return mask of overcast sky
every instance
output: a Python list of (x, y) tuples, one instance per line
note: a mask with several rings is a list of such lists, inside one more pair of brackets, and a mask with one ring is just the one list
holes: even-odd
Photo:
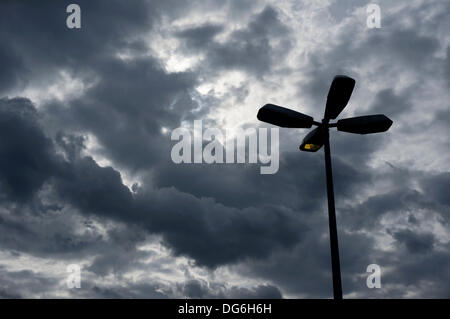
[[(331, 79), (338, 73), (356, 78), (355, 91), (341, 117), (383, 113), (395, 122), (387, 133), (363, 136), (332, 131), (331, 140), (344, 298), (450, 298), (450, 128), (450, 5), (448, 0), (374, 1), (381, 7), (381, 28), (366, 27), (368, 1), (338, 0), (311, 1), (205, 0), (174, 1), (1, 1), (0, 10), (0, 297), (150, 298), (187, 297), (331, 298), (332, 290), (323, 154), (299, 152), (298, 147), (307, 130), (280, 129), (280, 168), (275, 175), (260, 175), (260, 164), (174, 164), (171, 159), (171, 130), (202, 119), (206, 126), (233, 131), (240, 127), (272, 127), (256, 120), (258, 107), (270, 102), (310, 114), (320, 121)], [(73, 2), (81, 6), (81, 30), (66, 27), (66, 6)], [(378, 264), (382, 269), (380, 290), (366, 287), (367, 265)], [(81, 289), (67, 289), (67, 265), (78, 264), (81, 268)]]

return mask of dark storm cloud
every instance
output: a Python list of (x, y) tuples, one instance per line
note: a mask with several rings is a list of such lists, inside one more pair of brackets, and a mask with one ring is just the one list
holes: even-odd
[[(271, 5), (250, 14), (250, 19), (220, 41), (216, 39), (229, 26), (209, 23), (176, 30), (174, 34), (182, 42), (181, 53), (202, 53), (205, 59), (198, 69), (169, 74), (156, 58), (148, 55), (144, 34), (165, 16), (188, 12), (183, 10), (188, 4), (161, 2), (141, 2), (132, 6), (120, 1), (82, 1), (82, 30), (68, 30), (65, 26), (65, 6), (70, 2), (45, 2), (25, 4), (17, 1), (3, 1), (0, 10), (0, 59), (4, 69), (0, 78), (1, 92), (20, 90), (28, 83), (48, 83), (62, 69), (84, 81), (95, 79), (94, 84), (79, 96), (63, 101), (47, 101), (37, 109), (26, 99), (1, 99), (0, 104), (0, 187), (2, 204), (0, 214), (0, 245), (16, 254), (26, 253), (47, 258), (91, 258), (92, 262), (84, 269), (93, 276), (121, 275), (132, 269), (145, 269), (149, 254), (136, 248), (151, 234), (158, 234), (174, 256), (188, 256), (198, 265), (211, 268), (238, 263), (239, 272), (270, 283), (249, 288), (235, 287), (228, 289), (198, 280), (188, 281), (171, 290), (152, 283), (101, 286), (88, 282), (85, 290), (72, 294), (82, 297), (166, 297), (183, 295), (188, 297), (277, 298), (282, 296), (281, 291), (296, 295), (322, 297), (331, 295), (329, 248), (324, 193), (323, 157), (319, 154), (281, 153), (279, 174), (261, 177), (256, 166), (176, 165), (170, 161), (170, 138), (160, 133), (162, 127), (175, 128), (184, 119), (199, 119), (206, 113), (191, 96), (196, 85), (222, 71), (241, 70), (252, 76), (265, 76), (275, 71), (292, 46), (292, 31), (282, 20), (282, 12)], [(416, 211), (424, 211), (440, 217), (441, 227), (448, 216), (448, 173), (438, 173), (425, 179), (423, 172), (410, 169), (405, 175), (395, 171), (384, 173), (373, 171), (368, 164), (390, 134), (367, 137), (338, 134), (333, 135), (333, 161), (345, 290), (357, 294), (366, 292), (365, 279), (357, 280), (368, 264), (378, 262), (395, 270), (382, 279), (400, 285), (420, 286), (422, 279), (431, 282), (424, 294), (448, 297), (448, 249), (434, 233), (416, 231), (423, 221)], [(448, 76), (448, 47), (446, 60), (436, 56), (441, 46), (438, 38), (411, 28), (396, 27), (393, 17), (385, 17), (382, 29), (356, 42), (351, 32), (342, 32), (329, 48), (309, 52), (307, 63), (299, 68), (308, 81), (300, 86), (300, 94), (307, 93), (313, 102), (322, 106), (333, 74), (346, 73), (362, 81), (358, 68), (368, 61), (383, 61), (383, 70), (420, 70), (420, 80), (403, 91), (382, 86), (367, 104), (372, 111), (395, 117), (406, 113), (414, 105), (412, 95), (427, 76)], [(56, 290), (54, 283), (33, 272), (8, 273), (3, 272), (0, 297), (26, 297), (25, 288), (36, 294), (44, 295), (38, 284)], [(123, 183), (123, 174), (111, 167), (102, 167), (91, 157), (82, 155), (88, 135), (94, 136), (103, 148), (102, 154), (120, 167), (142, 174), (144, 183), (130, 191)], [(387, 226), (398, 252), (391, 254), (377, 250), (371, 232), (381, 229), (381, 218), (409, 215), (409, 228), (401, 230)], [(249, 2), (228, 3), (230, 13), (253, 8)], [(104, 235), (90, 220), (116, 223)], [(383, 179), (394, 185), (391, 190), (379, 190), (373, 185)], [(357, 201), (352, 199), (371, 186), (375, 194)], [(232, 93), (237, 98), (247, 96), (249, 88), (245, 85)], [(202, 99), (211, 107), (218, 100), (210, 96)], [(129, 61), (117, 57), (117, 52), (134, 56)], [(406, 296), (405, 292), (393, 291), (390, 296)], [(438, 29), (440, 19), (428, 21)], [(91, 230), (80, 236), (79, 228)], [(448, 124), (441, 117), (440, 128)], [(419, 26), (418, 14), (412, 16)]]
[[(380, 226), (381, 218), (388, 214), (401, 215), (413, 214), (421, 210), (436, 214), (441, 217), (443, 221), (448, 219), (447, 211), (450, 205), (447, 194), (447, 188), (450, 182), (450, 176), (448, 172), (432, 175), (428, 173), (414, 170), (403, 170), (399, 171), (395, 167), (387, 173), (378, 175), (375, 179), (396, 183), (396, 187), (388, 192), (377, 194), (369, 197), (364, 201), (360, 203), (352, 205), (342, 206), (343, 219), (345, 224), (350, 228), (356, 229), (365, 229), (369, 231)], [(419, 185), (415, 187), (412, 185)], [(414, 215), (412, 215), (414, 222)]]
[[(5, 41), (33, 72), (41, 72), (48, 68), (47, 72), (59, 67), (88, 67), (104, 58), (115, 54), (116, 50), (133, 45), (135, 39), (132, 35), (138, 36), (141, 31), (151, 26), (156, 18), (155, 12), (150, 10), (149, 2), (143, 1), (131, 6), (121, 1), (77, 1), (82, 9), (82, 28), (77, 30), (69, 30), (66, 26), (66, 7), (72, 2), (68, 1), (49, 1), (29, 2), (9, 0), (1, 2), (1, 38)], [(20, 33), (20, 37), (15, 36)]]
[[(325, 236), (316, 236), (325, 232), (328, 226), (325, 212), (319, 214), (322, 220), (314, 225), (314, 229), (311, 233), (315, 235), (309, 236), (302, 242), (297, 245), (294, 249), (275, 252), (262, 262), (252, 261), (244, 265), (239, 266), (243, 274), (258, 278), (270, 278), (272, 284), (283, 288), (284, 293), (297, 295), (310, 298), (332, 298), (331, 273), (331, 267), (329, 251), (329, 238)], [(366, 269), (369, 264), (377, 263), (383, 267), (396, 266), (395, 258), (408, 258), (409, 262), (414, 262), (407, 251), (399, 257), (398, 252), (391, 254), (375, 249), (375, 240), (363, 232), (347, 232), (345, 225), (346, 221), (338, 219), (341, 270), (344, 290), (346, 294), (357, 292), (362, 295), (366, 293), (369, 298), (375, 296), (376, 292), (369, 290), (366, 285), (367, 274)], [(397, 293), (396, 297), (403, 296)], [(384, 279), (384, 272), (382, 278)]]
[(29, 253), (39, 256), (58, 256), (58, 258), (73, 258), (80, 254), (88, 252), (92, 253), (97, 250), (103, 241), (102, 237), (97, 233), (89, 234), (76, 234), (76, 221), (70, 218), (56, 217), (61, 212), (53, 212), (49, 209), (45, 210), (45, 215), (36, 216), (36, 212), (28, 207), (21, 206), (20, 209), (14, 209), (14, 205), (3, 205), (3, 209), (8, 208), (12, 216), (5, 215), (0, 218), (0, 229), (2, 232), (0, 236), (1, 245), (4, 249), (8, 249), (20, 255), (20, 253)]
[[(428, 298), (450, 298), (450, 291), (448, 283), (450, 279), (450, 272), (448, 266), (450, 262), (448, 251), (448, 245), (441, 250), (435, 251), (431, 253), (421, 254), (407, 254), (401, 253), (396, 256), (391, 256), (396, 266), (396, 272), (387, 273), (384, 280), (393, 284), (400, 284), (408, 286), (412, 286), (411, 293)], [(405, 291), (400, 291), (395, 294), (390, 295), (405, 296)]]
[(57, 104), (48, 105), (47, 110), (51, 121), (59, 122), (63, 121), (71, 125), (65, 129), (80, 130), (94, 134), (106, 151), (107, 155), (115, 161), (130, 168), (140, 169), (151, 167), (157, 160), (166, 160), (169, 153), (167, 138), (161, 134), (161, 127), (173, 128), (178, 126), (184, 115), (196, 106), (188, 94), (188, 90), (195, 84), (195, 78), (189, 74), (167, 74), (154, 60), (150, 58), (131, 62), (125, 62), (117, 60), (111, 60), (97, 65), (96, 69), (102, 77), (101, 83), (91, 90), (81, 99), (72, 101), (68, 110)]
[[(79, 76), (89, 79), (96, 77), (100, 78), (101, 83), (92, 94), (92, 98), (74, 102), (74, 107), (69, 110), (71, 114), (61, 113), (60, 105), (50, 104), (47, 108), (55, 118), (49, 120), (47, 130), (52, 128), (51, 123), (57, 122), (55, 130), (59, 129), (62, 122), (71, 123), (70, 128), (94, 131), (105, 145), (115, 143), (116, 147), (111, 148), (112, 156), (118, 153), (129, 154), (131, 148), (135, 150), (145, 143), (151, 145), (151, 140), (146, 132), (159, 130), (164, 121), (156, 125), (152, 118), (161, 118), (168, 117), (163, 109), (171, 102), (167, 97), (182, 86), (186, 87), (187, 78), (177, 85), (177, 75), (166, 75), (158, 64), (151, 58), (140, 63), (120, 63), (114, 57), (117, 53), (125, 51), (134, 53), (142, 51), (142, 41), (139, 37), (143, 30), (148, 30), (157, 18), (158, 5), (144, 2), (131, 6), (119, 1), (84, 1), (78, 2), (82, 9), (82, 28), (78, 30), (69, 30), (65, 25), (67, 1), (42, 1), (38, 4), (13, 1), (2, 2), (1, 17), (1, 38), (18, 55), (14, 58), (23, 62), (23, 68), (16, 68), (10, 76), (31, 83), (37, 78), (51, 77), (61, 69), (67, 70), (73, 76)], [(148, 161), (148, 157), (137, 156), (123, 160), (137, 166), (141, 165), (136, 158), (144, 158), (140, 161)], [(145, 154), (157, 154), (157, 150), (148, 150)], [(134, 136), (124, 141), (120, 140), (121, 136)], [(99, 134), (110, 130), (118, 134)], [(147, 108), (136, 114), (137, 109), (142, 107)], [(135, 123), (141, 118), (141, 126)], [(24, 68), (33, 72), (23, 72)], [(131, 125), (120, 123), (129, 121)], [(100, 104), (98, 99), (105, 99)], [(20, 32), (20, 38), (15, 35)], [(73, 121), (72, 116), (78, 119)], [(164, 95), (165, 90), (170, 91)]]
[(24, 80), (23, 75), (28, 73), (23, 64), (23, 62), (16, 52), (13, 52), (11, 48), (7, 47), (5, 43), (0, 44), (0, 61), (2, 61), (2, 70), (0, 77), (0, 95), (7, 91), (16, 87), (20, 87), (24, 84)]
[(335, 131), (330, 137), (332, 143), (331, 147), (334, 154), (336, 156), (345, 163), (351, 166), (360, 175), (364, 175), (369, 179), (372, 172), (370, 168), (365, 165), (373, 158), (373, 157), (380, 148), (384, 146), (391, 133), (389, 132), (382, 134), (362, 135), (350, 134), (343, 132)]
[[(90, 214), (140, 226), (145, 230), (161, 234), (175, 254), (189, 256), (195, 259), (199, 264), (214, 267), (218, 265), (234, 262), (250, 257), (263, 257), (274, 249), (291, 246), (299, 240), (299, 232), (304, 228), (291, 210), (268, 205), (259, 207), (248, 207), (240, 210), (222, 205), (209, 198), (198, 198), (186, 193), (182, 193), (173, 188), (148, 191), (141, 190), (134, 196), (128, 188), (122, 184), (120, 174), (111, 167), (101, 167), (90, 157), (76, 156), (67, 161), (60, 158), (50, 170), (41, 172), (40, 184), (47, 180), (63, 203), (69, 204), (84, 214)], [(25, 116), (16, 122), (17, 129), (9, 131), (9, 138), (14, 141), (25, 134), (20, 129), (26, 127), (23, 123), (31, 122), (36, 127), (36, 120)], [(101, 273), (103, 267), (115, 267), (112, 258), (106, 255), (95, 260), (91, 270)], [(25, 99), (14, 100), (4, 103), (4, 113), (14, 112), (6, 107), (13, 103), (21, 103), (33, 110), (29, 101)], [(29, 149), (19, 150), (16, 158), (22, 158)], [(32, 163), (25, 162), (21, 170), (27, 171)], [(43, 133), (38, 130), (32, 134), (42, 138)], [(58, 240), (65, 250), (70, 249), (64, 244), (65, 240)], [(6, 174), (10, 167), (3, 167), (2, 174)], [(29, 191), (38, 192), (38, 186)], [(48, 149), (52, 149), (49, 143)], [(74, 147), (68, 149), (73, 151)]]
[(250, 207), (242, 209), (236, 209), (222, 205), (209, 198), (203, 198), (199, 199), (189, 194), (179, 192), (171, 188), (150, 193), (138, 198), (138, 202), (142, 209), (153, 212), (151, 219), (147, 219), (149, 228), (163, 235), (165, 242), (176, 255), (187, 255), (193, 258), (198, 264), (213, 267), (251, 258), (261, 258), (268, 255), (271, 251), (285, 247), (290, 247), (300, 240), (307, 229), (292, 210), (270, 206)]
[(209, 295), (208, 294), (208, 288), (201, 282), (197, 280), (190, 280), (184, 284), (183, 290), (184, 294), (190, 298), (204, 298)]
[(420, 207), (420, 201), (421, 195), (418, 191), (405, 188), (382, 194), (378, 194), (370, 197), (360, 204), (349, 207), (345, 207), (342, 211), (344, 215), (344, 221), (347, 227), (357, 229), (365, 229), (369, 230), (380, 226), (379, 223), (382, 217), (386, 214), (401, 211), (406, 211), (409, 209), (415, 209)]
[(233, 262), (249, 257), (262, 257), (278, 247), (288, 247), (294, 244), (305, 229), (299, 222), (292, 211), (288, 209), (280, 209), (273, 206), (262, 206), (258, 209), (250, 207), (239, 210), (218, 204), (215, 200), (204, 198), (199, 199), (171, 188), (157, 191), (137, 193), (135, 200), (128, 189), (121, 183), (119, 174), (111, 168), (99, 168), (91, 158), (83, 158), (76, 161), (65, 176), (56, 180), (55, 188), (62, 198), (82, 211), (126, 222), (139, 224), (147, 230), (162, 234), (166, 242), (176, 255), (187, 255), (195, 259), (199, 264), (213, 267), (221, 264)]
[(415, 30), (409, 29), (404, 30), (400, 30), (384, 37), (374, 35), (368, 40), (372, 45), (376, 43), (382, 51), (388, 50), (399, 58), (399, 60), (405, 63), (409, 66), (416, 67), (423, 67), (432, 59), (432, 55), (439, 47), (439, 40), (433, 37), (420, 35)]
[(128, 188), (122, 184), (121, 178), (119, 173), (110, 167), (99, 167), (97, 163), (90, 157), (83, 157), (71, 163), (68, 163), (62, 177), (55, 180), (57, 191), (64, 200), (71, 203), (75, 203), (77, 207), (83, 211), (86, 210), (96, 214), (114, 217), (119, 216), (132, 207), (133, 200), (132, 195)]
[(446, 206), (450, 206), (450, 198), (448, 195), (448, 191), (450, 188), (450, 172), (443, 172), (445, 173), (430, 175), (423, 179), (423, 186), (426, 191), (426, 193), (430, 195), (430, 198), (441, 204)]
[(2, 194), (19, 201), (24, 201), (29, 199), (43, 184), (51, 172), (54, 167), (51, 141), (43, 134), (41, 129), (37, 123), (38, 114), (29, 100), (17, 98), (18, 99), (0, 99), (0, 187)]
[[(232, 165), (180, 165), (169, 163), (165, 166), (160, 165), (159, 170), (154, 173), (153, 180), (159, 187), (168, 187), (173, 186), (182, 191), (187, 192), (199, 197), (208, 196), (223, 204), (242, 208), (254, 205), (280, 205), (288, 207), (302, 214), (310, 214), (321, 206), (325, 195), (324, 184), (325, 180), (324, 169), (324, 164), (322, 156), (315, 154), (306, 154), (302, 156), (297, 152), (286, 152), (280, 154), (280, 170), (275, 175), (260, 175), (258, 166)], [(334, 162), (336, 188), (339, 195), (346, 196), (351, 194), (353, 189), (362, 181), (367, 181), (371, 178), (367, 173), (354, 168), (349, 164), (337, 158)], [(292, 146), (298, 148), (297, 144)]]
[(183, 29), (185, 30), (175, 33), (180, 38), (185, 39), (188, 47), (200, 49), (206, 47), (210, 41), (212, 41), (214, 37), (218, 34), (223, 31), (223, 27), (219, 25), (210, 24), (207, 24), (188, 29)]
[(143, 243), (146, 238), (146, 233), (140, 227), (128, 225), (123, 227), (123, 226), (112, 229), (108, 232), (108, 239), (103, 242), (99, 246), (97, 251), (94, 251), (95, 257), (92, 263), (87, 267), (87, 270), (97, 275), (104, 276), (111, 274), (120, 274), (125, 272), (129, 269), (137, 269), (145, 267), (141, 261), (151, 256), (149, 252), (137, 250), (137, 245)]
[(281, 293), (277, 287), (270, 285), (258, 285), (248, 288), (243, 288), (235, 286), (227, 287), (221, 284), (208, 283), (203, 280), (192, 279), (171, 287), (155, 283), (144, 283), (138, 284), (126, 281), (119, 286), (114, 284), (104, 285), (92, 285), (88, 283), (83, 289), (72, 289), (70, 292), (72, 297), (79, 298), (112, 298), (116, 299), (133, 298), (142, 298), (142, 297), (155, 299), (178, 298), (225, 298), (266, 299), (277, 299), (282, 298)]
[[(406, 224), (402, 223), (401, 229), (395, 222), (389, 223), (386, 230), (393, 240), (393, 252), (381, 252), (368, 245), (364, 250), (366, 255), (365, 264), (378, 263), (383, 269), (394, 267), (395, 271), (382, 272), (382, 280), (386, 287), (382, 290), (373, 292), (379, 297), (393, 297), (402, 298), (416, 296), (437, 297), (441, 298), (449, 295), (448, 286), (441, 284), (449, 279), (448, 266), (448, 245), (441, 241), (435, 233), (418, 229), (428, 221), (435, 219), (440, 226), (445, 228), (448, 224), (448, 210), (449, 204), (446, 196), (440, 195), (445, 193), (445, 185), (448, 181), (448, 172), (429, 176), (423, 172), (411, 170), (399, 170), (394, 167), (394, 171), (390, 174), (378, 177), (387, 181), (404, 181), (399, 183), (394, 190), (388, 193), (372, 196), (360, 204), (353, 206), (351, 214), (346, 206), (341, 208), (340, 225), (345, 225), (345, 228), (369, 233), (383, 228), (381, 221), (384, 217), (384, 224), (391, 220), (402, 218), (407, 220)], [(363, 297), (371, 295), (364, 291), (364, 282), (352, 282), (349, 277), (347, 284), (352, 283), (355, 290), (361, 291)], [(413, 287), (410, 291), (395, 288), (398, 284)], [(349, 251), (344, 247), (342, 261), (345, 268), (345, 252)], [(360, 273), (363, 269), (365, 263), (360, 263)], [(344, 244), (352, 246), (348, 241)], [(411, 185), (418, 185), (417, 189)]]
[[(310, 297), (328, 297), (331, 293), (329, 284), (330, 282), (330, 271), (329, 243), (326, 238), (319, 238), (315, 235), (310, 235), (305, 241), (298, 245), (293, 249), (275, 252), (263, 262), (251, 262), (243, 266), (240, 270), (244, 275), (264, 279), (268, 278), (276, 286), (283, 287), (283, 291), (289, 294), (302, 294), (303, 290)], [(316, 225), (314, 232), (320, 233), (325, 230), (325, 223), (320, 226)], [(325, 222), (325, 214), (323, 216)]]
[(450, 46), (448, 46), (446, 52), (446, 57), (444, 70), (447, 81), (448, 86), (450, 87)]
[(70, 289), (71, 298), (90, 298), (113, 299), (137, 299), (141, 298), (156, 299), (166, 299), (172, 297), (171, 291), (161, 291), (166, 289), (160, 285), (152, 283), (137, 283), (126, 282), (126, 284), (114, 285), (115, 284), (103, 285), (93, 285), (89, 282), (81, 285), (83, 285), (81, 289)]
[(205, 281), (193, 279), (186, 282), (184, 284), (181, 288), (182, 294), (189, 298), (222, 298), (245, 299), (279, 299), (283, 297), (280, 291), (277, 287), (270, 285), (258, 285), (251, 288), (242, 288), (235, 286), (228, 288), (222, 286), (210, 285)]
[(419, 253), (427, 252), (432, 250), (434, 242), (434, 238), (433, 234), (427, 233), (429, 234), (419, 234), (415, 233), (410, 230), (403, 230), (394, 233), (393, 236), (400, 244), (404, 244), (410, 253), (414, 254)]
[[(186, 40), (186, 45), (189, 50), (205, 53), (205, 62), (208, 68), (203, 71), (209, 73), (213, 73), (225, 70), (244, 70), (257, 76), (261, 76), (271, 71), (271, 66), (278, 60), (283, 58), (289, 51), (292, 45), (290, 37), (290, 32), (287, 26), (283, 24), (277, 11), (272, 6), (267, 6), (259, 13), (253, 17), (249, 24), (245, 27), (232, 32), (227, 38), (224, 43), (214, 40), (214, 36), (222, 30), (221, 26), (204, 25), (177, 33), (178, 37)], [(275, 39), (279, 41), (275, 44), (270, 41)]]
[[(167, 73), (158, 61), (150, 56), (124, 61), (117, 57), (117, 53), (140, 54), (145, 53), (145, 39), (142, 35), (144, 30), (150, 30), (155, 20), (160, 19), (164, 5), (156, 2), (141, 2), (137, 5), (130, 6), (118, 1), (83, 1), (78, 3), (82, 9), (82, 28), (78, 30), (68, 30), (65, 25), (65, 8), (68, 3), (60, 2), (56, 5), (52, 2), (43, 2), (35, 7), (24, 9), (25, 4), (11, 1), (4, 3), (1, 37), (4, 41), (12, 44), (17, 55), (14, 59), (23, 60), (24, 68), (16, 67), (11, 78), (22, 78), (26, 82), (31, 82), (35, 79), (52, 77), (54, 73), (65, 70), (73, 77), (79, 77), (88, 82), (97, 79), (98, 83), (81, 98), (72, 100), (67, 106), (53, 100), (42, 106), (42, 112), (46, 119), (45, 128), (52, 135), (57, 135), (62, 130), (69, 133), (73, 131), (94, 134), (101, 144), (106, 155), (117, 163), (136, 170), (149, 168), (157, 161), (166, 161), (169, 153), (167, 139), (159, 133), (162, 127), (172, 128), (177, 127), (182, 119), (191, 115), (191, 111), (199, 106), (192, 99), (189, 92), (197, 82), (195, 73)], [(14, 37), (17, 31), (21, 29), (21, 37)], [(22, 69), (30, 69), (33, 73), (26, 73)], [(9, 61), (5, 61), (5, 65), (10, 65)], [(32, 20), (34, 24), (25, 23)], [(16, 12), (22, 14), (10, 14)]]
[[(99, 253), (103, 247), (114, 246), (116, 251), (124, 246), (124, 241), (113, 240), (115, 233), (109, 233), (110, 240), (106, 241), (96, 230), (82, 235), (77, 234), (76, 228), (79, 222), (71, 218), (67, 210), (62, 210), (71, 199), (61, 196), (66, 202), (55, 201), (53, 190), (57, 187), (59, 194), (70, 193), (71, 197), (85, 198), (76, 205), (80, 209), (86, 209), (93, 214), (112, 208), (109, 213), (112, 218), (119, 208), (122, 213), (130, 207), (131, 196), (128, 188), (122, 185), (119, 173), (109, 168), (102, 169), (90, 158), (80, 158), (78, 153), (82, 149), (79, 138), (70, 140), (63, 146), (71, 162), (66, 162), (56, 151), (55, 146), (50, 138), (46, 137), (38, 123), (40, 118), (38, 113), (29, 100), (20, 98), (2, 99), (0, 103), (1, 124), (0, 145), (1, 154), (0, 165), (2, 208), (12, 213), (0, 216), (1, 242), (4, 248), (45, 256), (55, 256), (73, 258), (76, 253)], [(100, 273), (101, 258), (97, 258), (93, 265), (93, 269)], [(136, 255), (136, 251), (129, 246), (123, 250)], [(134, 234), (133, 245), (143, 239)], [(38, 222), (41, 216), (45, 221)], [(98, 201), (103, 196), (104, 201)], [(123, 197), (128, 195), (128, 201)], [(52, 195), (48, 197), (48, 190)], [(137, 231), (131, 227), (130, 231)], [(127, 262), (133, 261), (130, 257)], [(108, 192), (114, 196), (109, 197)], [(103, 261), (108, 257), (103, 256)], [(90, 189), (86, 188), (90, 184)]]
[(403, 96), (399, 95), (392, 89), (384, 89), (377, 93), (374, 103), (371, 105), (371, 109), (382, 114), (389, 114), (390, 118), (396, 118), (399, 114), (404, 112), (408, 110), (411, 106), (412, 102), (408, 99), (408, 95), (406, 94)]

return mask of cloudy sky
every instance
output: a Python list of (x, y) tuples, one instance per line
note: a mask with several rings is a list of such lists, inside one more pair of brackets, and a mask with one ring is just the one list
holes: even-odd
[[(298, 152), (298, 147), (307, 130), (280, 129), (280, 170), (274, 175), (260, 175), (260, 164), (174, 164), (171, 159), (171, 130), (203, 119), (204, 125), (231, 131), (246, 127), (272, 127), (256, 121), (258, 107), (270, 102), (308, 113), (320, 120), (330, 83), (335, 74), (345, 74), (357, 79), (354, 93), (342, 117), (383, 112), (395, 122), (388, 133), (364, 136), (333, 132), (331, 140), (344, 298), (450, 298), (450, 141), (450, 22), (450, 5), (447, 0), (375, 1), (381, 7), (381, 28), (370, 29), (366, 26), (368, 1), (344, 0), (253, 0), (75, 1), (81, 8), (81, 29), (68, 29), (66, 8), (72, 1), (2, 1), (0, 5), (0, 265), (0, 297), (79, 298), (215, 298), (328, 298), (332, 296), (331, 274), (323, 154)], [(376, 263), (382, 268), (380, 289), (366, 288), (367, 265)], [(68, 264), (81, 266), (81, 289), (67, 289)]]

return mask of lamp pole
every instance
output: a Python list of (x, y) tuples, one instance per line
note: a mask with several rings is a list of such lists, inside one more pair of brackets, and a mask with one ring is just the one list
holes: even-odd
[(328, 205), (329, 225), (331, 256), (332, 269), (333, 291), (334, 299), (338, 300), (342, 300), (342, 288), (340, 267), (340, 263), (338, 243), (338, 238), (336, 221), (335, 206), (333, 183), (329, 136), (328, 120), (324, 119), (322, 122), (322, 128), (324, 140), (324, 151), (325, 159), (326, 177), (327, 191)]
[(324, 117), (321, 123), (315, 121), (312, 117), (293, 110), (272, 104), (267, 104), (258, 110), (257, 118), (261, 121), (282, 127), (289, 128), (310, 128), (314, 125), (318, 127), (307, 134), (299, 148), (301, 151), (312, 152), (316, 152), (324, 145), (327, 192), (331, 256), (333, 288), (334, 299), (339, 300), (343, 299), (342, 292), (342, 288), (336, 219), (331, 159), (330, 152), (329, 127), (336, 127), (338, 131), (360, 134), (368, 134), (384, 132), (388, 130), (393, 122), (389, 118), (382, 114), (362, 116), (338, 120), (336, 123), (329, 123), (330, 119), (335, 119), (347, 105), (355, 85), (355, 80), (345, 75), (337, 75), (333, 80), (328, 93)]

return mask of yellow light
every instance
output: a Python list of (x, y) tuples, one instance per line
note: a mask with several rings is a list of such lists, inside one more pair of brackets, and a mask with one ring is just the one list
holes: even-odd
[(305, 144), (304, 148), (307, 150), (311, 150), (313, 151), (318, 150), (321, 146), (322, 145), (309, 144)]

